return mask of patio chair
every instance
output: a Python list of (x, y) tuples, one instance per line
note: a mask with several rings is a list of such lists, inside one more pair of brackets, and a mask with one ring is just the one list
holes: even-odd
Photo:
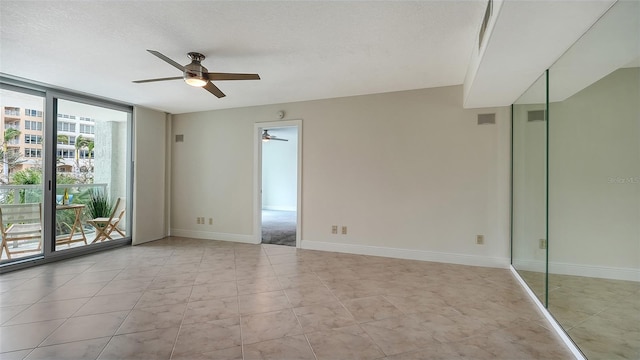
[[(0, 230), (2, 237), (2, 242), (0, 248), (0, 259), (2, 256), (2, 252), (6, 252), (8, 260), (12, 258), (12, 255), (29, 252), (40, 252), (42, 243), (42, 222), (41, 203), (32, 203), (26, 204), (0, 205)], [(25, 245), (32, 242), (37, 242), (37, 248), (18, 249), (19, 245)], [(9, 242), (12, 242), (12, 247), (7, 246)]]
[(93, 243), (106, 240), (113, 240), (111, 233), (115, 231), (125, 238), (125, 234), (118, 227), (118, 225), (124, 216), (126, 205), (125, 197), (121, 197), (116, 200), (115, 205), (110, 217), (102, 217), (89, 220), (86, 222), (96, 229), (95, 239), (91, 242)]

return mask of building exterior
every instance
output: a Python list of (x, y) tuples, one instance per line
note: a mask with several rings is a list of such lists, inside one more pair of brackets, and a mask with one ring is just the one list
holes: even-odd
[[(9, 180), (5, 178), (20, 170), (42, 166), (43, 154), (43, 137), (44, 126), (42, 109), (27, 103), (18, 100), (15, 104), (4, 104), (2, 108), (2, 132), (10, 137), (3, 136), (3, 150), (6, 144), (7, 155), (3, 162), (8, 166), (8, 172), (3, 174), (3, 182), (8, 184)], [(92, 166), (93, 152), (93, 144), (95, 136), (95, 119), (75, 114), (65, 114), (59, 113), (57, 124), (57, 172), (63, 173), (91, 174), (93, 170)], [(20, 135), (12, 136), (6, 132), (10, 129), (18, 130)], [(86, 180), (92, 176), (84, 176)]]

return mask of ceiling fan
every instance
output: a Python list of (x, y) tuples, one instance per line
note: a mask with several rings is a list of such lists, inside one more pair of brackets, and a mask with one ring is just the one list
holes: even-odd
[(263, 142), (267, 142), (271, 140), (284, 141), (288, 141), (288, 139), (279, 138), (276, 136), (271, 135), (267, 132), (269, 131), (265, 129), (263, 132), (262, 136), (262, 140)]
[(183, 76), (179, 77), (172, 77), (132, 81), (135, 83), (143, 83), (160, 81), (184, 79), (187, 84), (197, 87), (202, 87), (209, 92), (219, 98), (227, 96), (210, 81), (239, 80), (260, 80), (260, 76), (256, 74), (230, 73), (212, 73), (208, 72), (207, 68), (201, 65), (201, 61), (205, 60), (205, 56), (200, 53), (194, 52), (190, 52), (186, 55), (191, 59), (191, 63), (183, 66), (157, 51), (153, 50), (147, 50), (147, 51), (183, 72)]

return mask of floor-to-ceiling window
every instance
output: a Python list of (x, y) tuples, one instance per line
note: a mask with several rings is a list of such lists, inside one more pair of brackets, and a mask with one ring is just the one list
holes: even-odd
[(0, 264), (5, 269), (24, 265), (25, 260), (34, 263), (112, 247), (130, 242), (131, 170), (131, 148), (132, 110), (129, 106), (38, 86), (11, 79), (2, 78), (2, 122), (4, 137), (2, 146), (3, 172), (0, 187), (0, 214), (2, 218), (3, 251)]

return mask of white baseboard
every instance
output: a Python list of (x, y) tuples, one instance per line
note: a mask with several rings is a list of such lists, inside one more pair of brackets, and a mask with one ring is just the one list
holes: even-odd
[(256, 244), (255, 236), (251, 235), (235, 234), (214, 232), (202, 231), (198, 231), (183, 229), (176, 229), (172, 228), (170, 231), (171, 236), (187, 237), (192, 238), (212, 240), (217, 240), (243, 243)]
[(582, 353), (556, 320), (538, 298), (513, 266), (511, 266), (510, 269), (513, 275), (518, 281), (525, 290), (529, 296), (552, 326), (557, 335), (559, 336), (572, 353), (576, 360), (586, 360), (585, 356)]
[(487, 257), (475, 255), (460, 254), (396, 248), (362, 245), (301, 240), (301, 249), (328, 251), (354, 254), (378, 256), (414, 260), (448, 263), (476, 266), (504, 268), (509, 268), (509, 258)]
[[(549, 273), (552, 274), (578, 276), (608, 279), (640, 282), (640, 269), (599, 266), (595, 265), (587, 265), (556, 262), (549, 262)], [(514, 260), (514, 265), (517, 270), (544, 272), (545, 268), (545, 263), (541, 260)]]
[(295, 205), (291, 206), (269, 206), (263, 205), (262, 208), (264, 210), (283, 211), (296, 211), (296, 207)]

